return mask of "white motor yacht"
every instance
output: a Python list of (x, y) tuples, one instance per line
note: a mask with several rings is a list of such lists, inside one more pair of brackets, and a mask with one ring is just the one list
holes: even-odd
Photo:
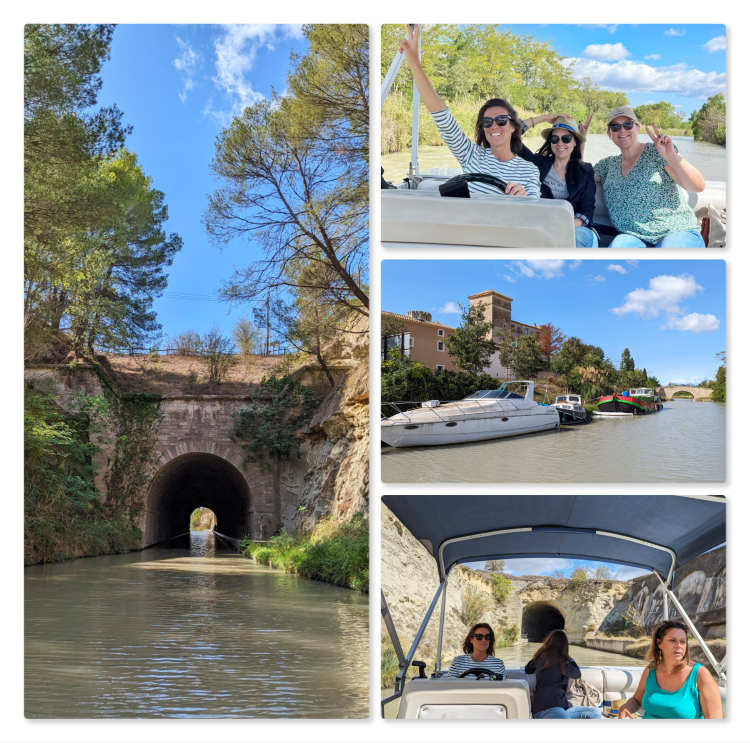
[[(443, 636), (449, 575), (454, 566), (468, 562), (535, 557), (550, 557), (602, 561), (645, 568), (654, 572), (661, 587), (664, 620), (681, 618), (701, 648), (717, 678), (724, 708), (726, 704), (726, 658), (717, 661), (674, 592), (675, 571), (696, 557), (726, 542), (726, 502), (722, 496), (624, 495), (620, 496), (572, 495), (515, 496), (509, 495), (388, 495), (381, 500), (435, 560), (439, 584), (409, 650), (405, 654), (385, 597), (381, 589), (381, 614), (400, 664), (393, 694), (381, 700), (383, 713), (397, 703), (397, 719), (529, 719), (536, 676), (506, 665), (507, 678), (499, 681), (489, 669), (471, 669), (459, 678), (448, 677), (442, 667)], [(632, 698), (645, 669), (635, 666), (581, 666), (582, 678), (601, 692), (605, 709), (615, 700)], [(438, 602), (440, 606), (434, 673), (427, 677), (425, 660), (414, 659)], [(665, 513), (680, 517), (664, 519)]]
[[(504, 383), (498, 390), (480, 390), (462, 400), (444, 402), (433, 400), (420, 403), (410, 402), (384, 403), (382, 407), (387, 412), (397, 411), (393, 415), (381, 417), (381, 441), (392, 447), (441, 445), (486, 440), (542, 431), (557, 428), (560, 424), (557, 407), (542, 405), (534, 401), (534, 381), (519, 380), (512, 383)], [(515, 390), (522, 390), (525, 386), (525, 394), (520, 394)]]
[(553, 405), (557, 408), (559, 415), (561, 424), (565, 425), (582, 424), (591, 423), (593, 419), (586, 410), (583, 404), (583, 400), (581, 395), (568, 394), (566, 395), (557, 396)]

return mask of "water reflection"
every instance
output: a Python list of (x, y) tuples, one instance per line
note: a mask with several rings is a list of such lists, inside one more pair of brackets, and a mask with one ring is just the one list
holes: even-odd
[(665, 404), (664, 411), (646, 416), (615, 418), (596, 418), (592, 424), (497, 440), (457, 445), (385, 450), (381, 458), (383, 482), (718, 482), (725, 481), (726, 451), (726, 405), (718, 403), (699, 403), (691, 401), (675, 401)]
[(368, 713), (368, 598), (347, 590), (285, 574), (254, 563), (217, 544), (212, 533), (193, 532), (183, 546), (27, 568), (25, 575), (26, 647), (25, 705), (26, 717), (366, 717)]

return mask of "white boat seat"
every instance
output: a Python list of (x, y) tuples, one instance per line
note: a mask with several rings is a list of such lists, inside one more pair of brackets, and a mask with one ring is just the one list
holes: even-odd
[(512, 680), (498, 681), (470, 678), (459, 679), (450, 677), (433, 679), (414, 679), (406, 683), (399, 705), (398, 719), (528, 719), (530, 715), (530, 696), (528, 684), (525, 680)]
[[(637, 689), (643, 669), (639, 667), (598, 667), (594, 668), (582, 667), (582, 679), (592, 686), (604, 692), (604, 701), (609, 701), (631, 697)], [(506, 669), (508, 679), (521, 680), (526, 682), (531, 692), (536, 690), (536, 674), (527, 674), (521, 669)]]

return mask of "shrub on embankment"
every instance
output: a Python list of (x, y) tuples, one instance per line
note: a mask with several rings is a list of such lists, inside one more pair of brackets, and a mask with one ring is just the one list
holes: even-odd
[(96, 407), (105, 404), (100, 398), (80, 398), (78, 412), (65, 412), (58, 405), (54, 396), (47, 391), (26, 387), (24, 401), (24, 563), (28, 565), (65, 560), (77, 557), (125, 552), (140, 546), (142, 534), (121, 510), (103, 505), (94, 483), (93, 457), (98, 451), (97, 445), (90, 440), (92, 421), (97, 415)]
[(261, 563), (309, 578), (364, 592), (369, 591), (369, 529), (367, 521), (360, 515), (346, 524), (330, 520), (321, 522), (310, 532), (283, 533), (262, 544), (248, 539), (243, 541), (241, 548), (246, 554)]

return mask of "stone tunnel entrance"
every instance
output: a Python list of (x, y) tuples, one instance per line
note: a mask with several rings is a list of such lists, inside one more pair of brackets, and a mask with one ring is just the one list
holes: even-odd
[(145, 502), (144, 547), (188, 532), (190, 528), (190, 517), (195, 508), (204, 507), (214, 512), (219, 527), (218, 531), (231, 537), (240, 538), (251, 531), (250, 516), (251, 497), (249, 488), (241, 472), (232, 464), (221, 457), (207, 453), (190, 453), (171, 459), (155, 476)]
[(551, 630), (565, 628), (565, 621), (561, 612), (552, 604), (548, 602), (541, 601), (529, 604), (523, 608), (521, 633), (528, 635), (529, 642), (542, 642)]

